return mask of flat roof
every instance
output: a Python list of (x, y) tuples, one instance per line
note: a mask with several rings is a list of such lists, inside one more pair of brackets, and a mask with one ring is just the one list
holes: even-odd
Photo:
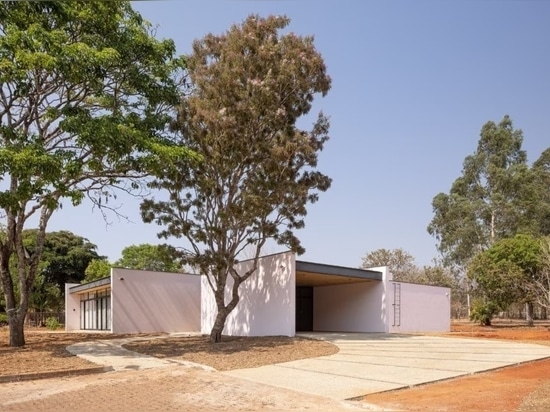
[(309, 262), (301, 261), (296, 260), (296, 282), (297, 286), (317, 286), (378, 281), (382, 281), (383, 277), (382, 272), (372, 270), (332, 265)]
[(110, 276), (103, 278), (87, 283), (71, 287), (69, 290), (70, 293), (76, 293), (88, 291), (110, 285), (111, 281), (111, 280)]

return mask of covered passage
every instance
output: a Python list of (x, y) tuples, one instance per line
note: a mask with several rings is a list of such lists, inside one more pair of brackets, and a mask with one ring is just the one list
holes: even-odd
[(385, 332), (384, 281), (384, 272), (380, 271), (336, 266), (300, 261), (296, 261), (296, 332), (310, 331)]

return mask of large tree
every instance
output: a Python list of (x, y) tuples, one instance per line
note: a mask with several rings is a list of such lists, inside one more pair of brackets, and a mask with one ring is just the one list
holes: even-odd
[[(57, 231), (55, 232), (47, 232), (44, 238), (43, 249), (36, 276), (31, 290), (30, 303), (30, 308), (39, 311), (53, 310), (57, 311), (62, 305), (64, 294), (64, 284), (79, 282), (84, 278), (86, 269), (90, 261), (101, 258), (96, 251), (97, 246), (88, 240), (69, 231)], [(28, 254), (32, 256), (35, 252), (38, 233), (38, 229), (25, 229), (22, 234), (24, 246)], [(13, 256), (10, 265), (13, 279), (17, 266), (17, 256)], [(16, 298), (19, 294), (19, 288), (16, 288)]]
[[(40, 272), (44, 277), (45, 281), (58, 287), (62, 295), (64, 294), (64, 287), (65, 283), (78, 283), (84, 279), (86, 269), (92, 260), (105, 258), (97, 254), (97, 246), (85, 238), (65, 230), (60, 231), (47, 232), (45, 236), (41, 261), (44, 265)], [(23, 235), (29, 242), (26, 246), (28, 251), (32, 256), (35, 252), (38, 232), (35, 228), (30, 230), (25, 230)]]
[[(474, 286), (474, 292), (481, 296), (485, 304), (493, 308), (493, 312), (500, 310), (505, 310), (512, 302), (522, 302), (527, 304), (528, 310), (528, 319), (532, 324), (532, 303), (536, 298), (532, 291), (531, 285), (535, 284), (540, 279), (542, 250), (540, 240), (530, 235), (519, 234), (513, 237), (502, 239), (496, 242), (488, 249), (480, 253), (473, 258), (468, 268), (468, 276)], [(494, 313), (488, 312), (489, 320)]]
[(482, 128), (477, 150), (464, 160), (462, 175), (453, 183), (449, 193), (440, 193), (434, 197), (432, 204), (434, 212), (434, 217), (428, 227), (428, 232), (437, 238), (439, 249), (446, 265), (453, 265), (464, 270), (474, 256), (490, 247), (497, 240), (514, 235), (519, 232), (538, 233), (540, 229), (536, 217), (537, 192), (533, 184), (533, 174), (527, 163), (526, 154), (521, 148), (523, 139), (522, 131), (514, 128), (510, 118), (506, 115), (499, 124), (488, 121)]
[(533, 177), (533, 199), (532, 206), (535, 210), (535, 220), (538, 226), (540, 235), (550, 235), (550, 149), (548, 147), (534, 163), (532, 167)]
[(142, 244), (138, 245), (133, 245), (126, 247), (122, 250), (122, 257), (114, 263), (114, 266), (122, 267), (132, 269), (141, 270), (171, 272), (182, 272), (182, 267), (179, 260), (179, 255), (175, 249), (167, 245), (161, 245)]
[[(174, 75), (183, 65), (183, 59), (176, 56), (174, 42), (167, 40), (159, 41), (154, 38), (152, 28), (131, 7), (128, 1), (95, 1), (81, 2), (57, 1), (8, 1), (0, 3), (0, 167), (1, 173), (0, 208), (5, 238), (0, 241), (0, 271), (10, 328), (9, 346), (21, 346), (25, 344), (23, 324), (29, 303), (29, 296), (42, 255), (47, 225), (53, 213), (62, 207), (62, 198), (78, 206), (86, 196), (98, 206), (113, 208), (106, 200), (115, 188), (135, 189), (136, 180), (147, 174), (146, 167), (154, 166), (157, 156), (185, 155), (186, 150), (170, 148), (166, 126), (170, 115), (169, 108), (180, 100), (180, 86)], [(32, 223), (37, 229), (36, 245), (32, 255), (24, 249), (22, 230)], [(20, 293), (17, 299), (9, 262), (13, 255), (17, 256), (16, 280)]]
[(540, 271), (530, 284), (529, 289), (533, 295), (536, 302), (544, 308), (550, 309), (550, 237), (548, 236), (541, 239), (540, 254)]
[(401, 248), (395, 249), (388, 249), (383, 248), (368, 252), (363, 256), (361, 268), (366, 269), (381, 266), (387, 266), (392, 275), (394, 281), (405, 282), (453, 288), (457, 287), (456, 281), (450, 270), (444, 267), (438, 262), (431, 266), (418, 267), (416, 263), (415, 259), (410, 253)]
[(419, 276), (420, 270), (416, 264), (413, 256), (408, 252), (401, 248), (395, 249), (386, 249), (382, 248), (373, 251), (367, 252), (363, 258), (361, 267), (365, 269), (381, 266), (387, 266), (392, 274), (395, 281), (403, 281), (414, 282), (417, 278)]
[[(217, 315), (210, 335), (212, 342), (219, 342), (227, 317), (239, 302), (239, 286), (256, 272), (262, 248), (269, 238), (299, 253), (305, 252), (294, 231), (303, 227), (307, 204), (317, 201), (319, 192), (328, 190), (331, 180), (316, 170), (319, 152), (328, 138), (329, 121), (320, 113), (310, 132), (297, 128), (297, 121), (309, 112), (316, 94), (326, 95), (331, 85), (322, 57), (315, 48), (312, 37), (302, 37), (290, 32), (280, 33), (289, 23), (289, 18), (249, 16), (242, 24), (234, 25), (223, 35), (210, 34), (194, 42), (192, 52), (187, 59), (192, 94), (182, 101), (175, 127), (182, 132), (181, 143), (202, 156), (202, 162), (182, 161), (173, 168), (160, 170), (152, 187), (169, 193), (169, 199), (165, 201), (148, 200), (141, 205), (144, 222), (155, 222), (166, 227), (158, 236), (185, 238), (190, 246), (185, 250), (183, 262), (197, 269), (206, 276), (215, 296)], [(248, 245), (254, 248), (251, 269), (240, 274), (235, 267), (239, 255)], [(226, 289), (230, 289), (230, 296), (226, 299)]]

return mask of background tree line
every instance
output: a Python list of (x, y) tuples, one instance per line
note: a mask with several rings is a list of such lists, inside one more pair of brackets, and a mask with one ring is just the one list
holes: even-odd
[(440, 258), (433, 266), (417, 267), (413, 256), (402, 249), (380, 249), (366, 253), (361, 267), (388, 266), (396, 281), (451, 287), (452, 291), (452, 315), (459, 318), (469, 313), (472, 319), (488, 325), (497, 313), (513, 309), (517, 313), (519, 304), (528, 323), (532, 324), (536, 308), (540, 317), (546, 318), (550, 302), (550, 148), (543, 151), (537, 160), (529, 165), (526, 152), (522, 150), (523, 132), (514, 128), (510, 116), (505, 116), (498, 124), (490, 121), (483, 125), (476, 151), (465, 158), (461, 175), (453, 183), (449, 192), (436, 194), (432, 203), (434, 216), (426, 230), (437, 239)]
[(426, 285), (447, 287), (452, 289), (451, 300), (451, 306), (452, 316), (459, 318), (466, 315), (466, 295), (460, 276), (458, 276), (442, 264), (438, 262), (428, 266), (418, 266), (413, 255), (401, 248), (395, 249), (386, 249), (383, 248), (368, 252), (363, 256), (361, 268), (366, 269), (381, 266), (387, 266), (393, 276), (393, 280), (400, 282), (414, 283)]
[(434, 216), (428, 227), (428, 232), (436, 238), (443, 265), (453, 273), (473, 299), (471, 316), (488, 325), (494, 315), (505, 310), (515, 303), (525, 304), (525, 315), (528, 322), (532, 323), (535, 304), (541, 308), (541, 312), (545, 317), (549, 304), (550, 284), (547, 279), (550, 263), (548, 256), (548, 246), (550, 231), (550, 148), (543, 151), (537, 160), (529, 165), (526, 152), (522, 149), (523, 131), (514, 128), (510, 117), (506, 116), (498, 123), (490, 121), (483, 125), (476, 151), (465, 158), (461, 175), (453, 182), (449, 193), (438, 193), (432, 201)]
[[(46, 232), (43, 250), (37, 274), (31, 289), (29, 309), (35, 312), (62, 312), (64, 308), (64, 301), (65, 283), (85, 283), (109, 276), (111, 267), (121, 267), (130, 269), (172, 272), (182, 272), (181, 267), (174, 249), (164, 245), (143, 244), (126, 246), (121, 252), (121, 258), (113, 262), (109, 262), (106, 257), (98, 254), (96, 245), (85, 238), (68, 231)], [(37, 229), (29, 229), (23, 231), (25, 249), (29, 255), (33, 255), (36, 245)], [(0, 299), (0, 312), (5, 312), (5, 302), (2, 295)], [(12, 268), (17, 266), (15, 261), (11, 261)], [(20, 293), (16, 288), (16, 294)]]

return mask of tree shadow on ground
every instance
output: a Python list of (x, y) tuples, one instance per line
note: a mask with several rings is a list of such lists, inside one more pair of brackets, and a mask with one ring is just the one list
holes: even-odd
[(0, 359), (2, 359), (2, 368), (0, 368), (0, 376), (40, 372), (45, 372), (61, 370), (73, 370), (97, 365), (84, 360), (69, 353), (65, 347), (81, 342), (116, 339), (141, 336), (146, 337), (158, 336), (159, 334), (126, 335), (105, 333), (67, 333), (56, 331), (50, 331), (44, 328), (34, 328), (25, 330), (26, 345), (22, 347), (8, 347), (9, 332), (7, 327), (1, 327), (0, 332)]
[(124, 345), (126, 349), (160, 358), (174, 358), (204, 364), (219, 370), (227, 370), (260, 366), (270, 364), (321, 356), (327, 356), (338, 352), (338, 348), (330, 343), (299, 337), (270, 336), (266, 337), (244, 337), (224, 336), (221, 343), (211, 343), (208, 336), (194, 336), (192, 337), (171, 337), (164, 339), (158, 339), (134, 342)]

